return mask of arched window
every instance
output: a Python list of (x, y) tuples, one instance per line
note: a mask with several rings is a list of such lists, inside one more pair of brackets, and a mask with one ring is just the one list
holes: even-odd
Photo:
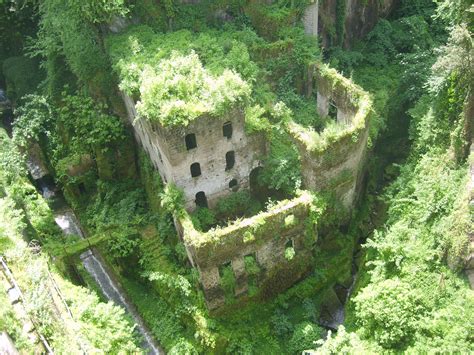
[(229, 188), (233, 190), (233, 191), (237, 191), (238, 187), (238, 184), (237, 179), (232, 179), (229, 183)]
[(200, 164), (196, 162), (197, 163), (193, 163), (190, 167), (191, 175), (193, 177), (197, 177), (201, 175), (201, 171)]
[(209, 208), (208, 207), (208, 205), (207, 198), (204, 192), (202, 190), (195, 195), (196, 198), (195, 201), (197, 207)]
[(235, 163), (235, 153), (234, 151), (230, 151), (226, 153), (226, 167), (225, 169), (226, 171), (231, 169), (234, 167)]
[(196, 137), (195, 134), (191, 133), (193, 134), (187, 134), (185, 137), (185, 142), (187, 150), (189, 150), (193, 149), (197, 147)]
[(228, 139), (230, 139), (232, 136), (233, 131), (232, 124), (231, 122), (225, 122), (223, 126), (223, 136), (227, 138)]

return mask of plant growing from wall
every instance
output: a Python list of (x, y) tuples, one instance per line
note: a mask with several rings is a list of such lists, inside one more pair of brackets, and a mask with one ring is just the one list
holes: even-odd
[(169, 182), (165, 187), (161, 195), (161, 205), (163, 209), (169, 213), (175, 213), (182, 214), (184, 207), (184, 195), (183, 191), (179, 189), (173, 184)]
[(212, 75), (204, 68), (198, 56), (193, 52), (187, 56), (183, 56), (176, 53), (172, 54), (170, 59), (163, 60), (156, 68), (149, 67), (144, 70), (141, 80), (140, 93), (141, 100), (137, 105), (138, 114), (150, 120), (157, 120), (164, 125), (182, 125), (186, 126), (189, 122), (206, 113), (215, 116), (221, 115), (233, 106), (246, 100), (250, 94), (250, 87), (239, 75), (230, 70), (226, 70), (219, 76)]
[(235, 290), (236, 280), (234, 272), (231, 263), (223, 266), (220, 271), (220, 284), (225, 294), (226, 303), (232, 303), (235, 299)]
[(248, 292), (249, 296), (252, 296), (258, 293), (258, 277), (261, 271), (261, 269), (258, 264), (255, 256), (253, 255), (248, 255), (244, 257), (245, 272), (246, 271), (248, 278)]
[(293, 260), (293, 257), (294, 259), (296, 253), (294, 247), (292, 246), (290, 246), (285, 248), (285, 251), (284, 255), (286, 260), (289, 261)]

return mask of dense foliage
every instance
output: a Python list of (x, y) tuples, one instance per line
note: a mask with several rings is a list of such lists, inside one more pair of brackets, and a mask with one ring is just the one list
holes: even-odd
[[(125, 312), (111, 303), (101, 303), (101, 292), (75, 256), (65, 260), (62, 250), (77, 238), (64, 239), (56, 225), (50, 207), (26, 178), (25, 153), (38, 142), (45, 160), (91, 240), (102, 238), (96, 249), (102, 255), (155, 338), (169, 354), (227, 353), (248, 354), (297, 354), (312, 348), (316, 353), (473, 352), (474, 297), (461, 273), (469, 246), (467, 235), (472, 226), (472, 211), (468, 210), (466, 154), (473, 135), (467, 104), (472, 103), (473, 63), (472, 23), (466, 0), (400, 0), (389, 18), (381, 19), (365, 38), (344, 50), (346, 1), (333, 1), (335, 14), (330, 45), (323, 53), (328, 62), (371, 94), (371, 144), (373, 151), (369, 162), (368, 195), (363, 197), (349, 224), (340, 227), (341, 210), (327, 197), (327, 212), (318, 228), (319, 238), (311, 273), (302, 281), (273, 299), (260, 298), (259, 281), (264, 271), (253, 254), (245, 256), (243, 266), (248, 276), (249, 294), (241, 304), (235, 301), (236, 280), (230, 264), (220, 266), (220, 284), (225, 293), (226, 307), (218, 314), (209, 314), (196, 269), (190, 266), (187, 252), (174, 227), (172, 214), (183, 210), (184, 193), (172, 184), (165, 184), (145, 154), (134, 145), (117, 88), (134, 98), (140, 119), (155, 120), (165, 126), (185, 126), (203, 114), (221, 118), (238, 109), (245, 114), (247, 135), (265, 135), (269, 150), (257, 179), (264, 197), (257, 200), (246, 191), (238, 191), (219, 201), (215, 209), (198, 208), (191, 218), (197, 230), (205, 231), (259, 213), (269, 195), (278, 199), (296, 196), (302, 184), (300, 155), (286, 129), (290, 121), (310, 130), (314, 151), (326, 146), (346, 132), (344, 127), (316, 115), (315, 95), (307, 93), (308, 64), (321, 60), (316, 39), (306, 36), (300, 20), (311, 1), (261, 1), (229, 0), (176, 1), (128, 0), (99, 1), (47, 0), (36, 1), (0, 0), (0, 81), (16, 106), (12, 140), (0, 131), (0, 254), (6, 256), (26, 295), (30, 313), (56, 352), (138, 353), (138, 341)], [(320, 326), (320, 312), (334, 283), (349, 286), (357, 241), (366, 237), (359, 274), (346, 309), (345, 325), (323, 342), (324, 331)], [(0, 296), (0, 331), (6, 329), (21, 352), (37, 351), (22, 331), (22, 323), (2, 292)], [(304, 222), (290, 215), (283, 221), (286, 228), (302, 222), (313, 232), (313, 219), (321, 217), (322, 201)], [(74, 318), (69, 318), (51, 285), (54, 277)], [(34, 254), (24, 241), (38, 240), (42, 247), (42, 255)], [(296, 249), (287, 244), (284, 254), (288, 265), (295, 261)], [(96, 290), (99, 296), (71, 283), (67, 278)], [(250, 230), (242, 237), (251, 242), (256, 238)], [(266, 207), (279, 206), (270, 200)]]
[[(0, 253), (8, 263), (23, 293), (23, 305), (36, 324), (36, 328), (57, 352), (85, 351), (89, 352), (102, 351), (113, 352), (128, 351), (133, 352), (138, 351), (133, 329), (126, 316), (124, 310), (111, 303), (102, 303), (97, 296), (84, 288), (76, 286), (62, 277), (52, 264), (47, 254), (41, 254), (27, 243), (32, 240), (43, 243), (48, 252), (48, 245), (61, 239), (60, 231), (54, 222), (52, 212), (44, 200), (27, 180), (26, 169), (16, 170), (14, 176), (7, 172), (12, 168), (21, 166), (21, 160), (13, 163), (10, 157), (18, 153), (16, 147), (9, 144), (10, 140), (3, 129), (0, 132), (1, 147), (0, 152), (0, 160), (3, 166), (8, 163), (9, 169), (2, 168), (0, 175), (0, 189), (2, 193), (0, 200)], [(25, 352), (42, 351), (33, 342), (23, 327), (25, 320), (21, 318), (21, 313), (15, 312), (9, 301), (2, 291), (0, 307), (0, 326), (10, 334), (19, 350)], [(65, 309), (60, 297), (67, 303), (69, 310)]]
[[(337, 335), (324, 343), (317, 353), (334, 353), (351, 350), (372, 353), (384, 351), (431, 352), (471, 352), (473, 348), (471, 333), (473, 298), (472, 292), (458, 273), (463, 266), (468, 248), (468, 232), (472, 227), (472, 212), (468, 209), (467, 187), (466, 150), (470, 140), (469, 121), (473, 118), (465, 115), (465, 106), (471, 99), (473, 77), (472, 67), (465, 66), (472, 56), (472, 35), (463, 23), (464, 17), (450, 18), (454, 26), (449, 29), (449, 38), (443, 34), (443, 21), (431, 18), (435, 9), (429, 2), (413, 4), (406, 0), (396, 14), (400, 17), (391, 21), (381, 21), (368, 36), (368, 51), (358, 58), (359, 63), (353, 66), (354, 76), (363, 86), (374, 92), (379, 113), (385, 112), (387, 118), (395, 120), (390, 112), (396, 108), (388, 99), (392, 90), (403, 90), (395, 99), (408, 113), (401, 112), (402, 118), (409, 119), (411, 149), (405, 164), (393, 166), (399, 173), (397, 179), (385, 189), (384, 200), (388, 206), (386, 222), (383, 228), (377, 229), (365, 245), (367, 251), (365, 269), (356, 294), (349, 305), (351, 333), (340, 328)], [(352, 52), (349, 57), (345, 54), (336, 56), (339, 64), (349, 68), (347, 59), (358, 57)], [(375, 76), (384, 85), (383, 89), (373, 80)], [(401, 78), (392, 74), (403, 68)], [(392, 133), (388, 140), (400, 143)], [(451, 1), (445, 1), (440, 4), (439, 11)], [(446, 39), (447, 44), (434, 48)], [(462, 1), (455, 6), (467, 6)], [(386, 154), (382, 148), (378, 154)]]

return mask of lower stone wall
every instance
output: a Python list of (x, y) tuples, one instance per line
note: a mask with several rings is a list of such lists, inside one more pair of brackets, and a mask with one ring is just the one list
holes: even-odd
[[(277, 292), (289, 287), (303, 276), (312, 266), (312, 249), (317, 239), (315, 214), (311, 210), (315, 199), (311, 194), (304, 192), (298, 197), (292, 200), (281, 202), (276, 206), (267, 211), (253, 217), (236, 222), (226, 227), (202, 233), (195, 230), (189, 217), (186, 213), (177, 218), (178, 230), (182, 236), (192, 262), (199, 270), (200, 279), (209, 309), (217, 309), (226, 303), (225, 294), (221, 284), (221, 276), (219, 272), (219, 268), (230, 263), (235, 279), (235, 297), (248, 295), (248, 275), (245, 265), (244, 258), (249, 255), (254, 256), (261, 271), (257, 277), (260, 297), (268, 297)], [(284, 257), (286, 250), (291, 243), (294, 253), (293, 258)]]

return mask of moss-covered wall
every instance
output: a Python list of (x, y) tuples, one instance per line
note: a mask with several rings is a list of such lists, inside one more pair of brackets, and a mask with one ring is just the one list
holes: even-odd
[[(259, 284), (259, 294), (263, 297), (267, 297), (290, 286), (304, 275), (311, 266), (312, 250), (317, 238), (314, 198), (310, 193), (304, 192), (298, 197), (292, 200), (283, 201), (269, 210), (253, 217), (236, 222), (224, 228), (215, 229), (205, 233), (200, 233), (195, 230), (189, 217), (186, 213), (177, 218), (178, 228), (183, 238), (193, 264), (197, 266), (208, 305), (211, 310), (223, 305), (226, 301), (219, 270), (230, 262), (235, 278), (235, 296), (246, 295), (248, 290), (248, 275), (245, 269), (244, 256), (254, 255), (261, 271), (258, 276)], [(290, 243), (294, 251), (293, 257), (287, 254)]]
[(366, 156), (369, 131), (370, 115), (372, 111), (372, 103), (368, 94), (332, 69), (322, 65), (314, 66), (314, 88), (318, 94), (318, 109), (322, 115), (327, 115), (327, 107), (321, 108), (321, 102), (334, 102), (338, 110), (337, 129), (331, 129), (327, 128), (320, 133), (292, 122), (288, 124), (288, 129), (298, 147), (301, 156), (303, 183), (305, 188), (315, 191), (326, 191), (333, 192), (346, 209), (350, 210), (355, 202), (363, 171)]

